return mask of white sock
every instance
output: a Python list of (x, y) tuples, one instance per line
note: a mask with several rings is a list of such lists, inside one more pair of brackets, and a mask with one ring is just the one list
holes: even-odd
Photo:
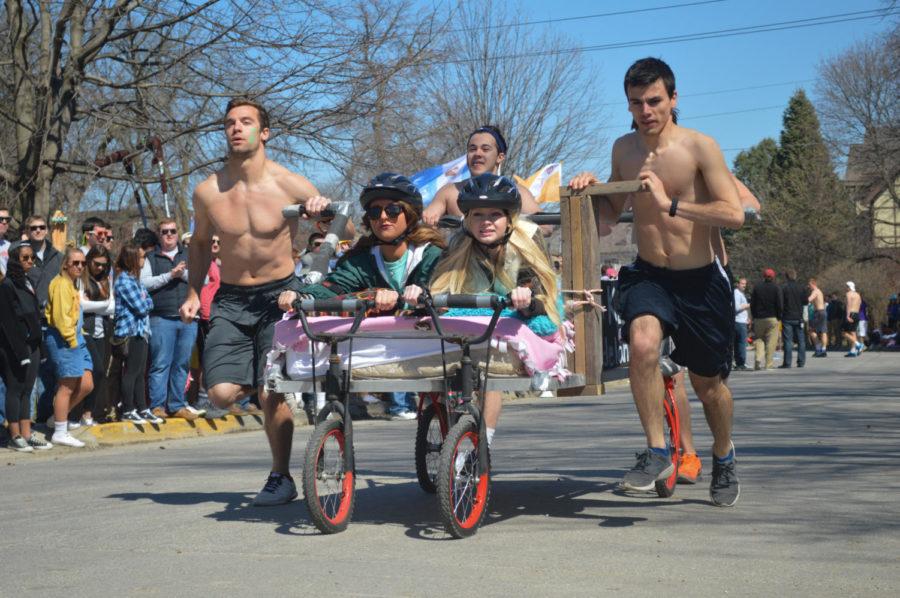
[(495, 432), (495, 428), (487, 427), (486, 430), (488, 447), (490, 448), (492, 446), (492, 442)]
[(54, 435), (58, 434), (62, 436), (67, 435), (68, 431), (68, 420), (63, 420), (62, 422), (58, 421), (54, 421)]

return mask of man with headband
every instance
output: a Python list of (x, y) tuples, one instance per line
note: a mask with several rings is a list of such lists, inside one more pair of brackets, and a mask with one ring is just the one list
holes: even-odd
[[(491, 125), (486, 125), (477, 129), (469, 136), (466, 153), (467, 164), (471, 179), (485, 173), (501, 174), (501, 166), (506, 157), (508, 146), (498, 127)], [(449, 183), (440, 188), (421, 216), (425, 223), (434, 226), (444, 214), (459, 216), (463, 215), (457, 204), (459, 193), (467, 181), (462, 181), (455, 183)], [(517, 185), (522, 199), (522, 213), (534, 213), (540, 211), (540, 207), (529, 190), (521, 185)]]

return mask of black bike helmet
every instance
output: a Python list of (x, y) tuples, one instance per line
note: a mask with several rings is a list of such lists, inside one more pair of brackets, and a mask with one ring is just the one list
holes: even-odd
[(521, 196), (515, 183), (506, 177), (489, 173), (485, 173), (468, 180), (459, 194), (457, 203), (460, 210), (466, 215), (473, 208), (499, 208), (510, 214), (517, 213), (521, 210)]
[(420, 217), (423, 209), (423, 201), (420, 191), (408, 178), (400, 174), (392, 173), (382, 173), (372, 178), (363, 189), (360, 195), (360, 199), (363, 209), (367, 208), (368, 204), (376, 199), (388, 199), (402, 201), (410, 205)]

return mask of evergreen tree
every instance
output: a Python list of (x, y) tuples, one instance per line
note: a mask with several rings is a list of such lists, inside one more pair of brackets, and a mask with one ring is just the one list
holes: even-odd
[[(741, 253), (741, 265), (757, 270), (768, 265), (779, 271), (794, 267), (802, 278), (818, 273), (851, 253), (857, 217), (838, 177), (821, 133), (817, 113), (803, 90), (798, 90), (790, 100), (783, 118), (783, 126), (779, 142), (768, 169), (765, 194), (761, 199), (763, 204), (762, 222), (752, 227), (741, 241), (754, 245)], [(771, 144), (765, 141), (742, 160), (743, 175), (758, 178), (759, 163), (764, 159), (762, 144), (771, 151)]]

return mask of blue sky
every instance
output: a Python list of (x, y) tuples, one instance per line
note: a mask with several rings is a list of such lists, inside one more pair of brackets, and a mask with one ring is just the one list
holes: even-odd
[[(622, 87), (623, 74), (636, 58), (655, 55), (667, 61), (675, 72), (682, 123), (717, 138), (730, 165), (740, 150), (752, 146), (766, 136), (778, 139), (784, 107), (796, 88), (803, 87), (815, 102), (814, 86), (819, 63), (857, 42), (889, 28), (890, 22), (884, 19), (869, 19), (818, 26), (669, 44), (645, 44), (630, 48), (583, 52), (582, 57), (597, 74), (596, 86), (602, 102), (606, 103), (611, 127), (607, 131), (611, 139), (627, 131), (630, 124)], [(727, 0), (691, 7), (536, 25), (538, 29), (546, 28), (569, 35), (574, 45), (583, 47), (766, 24), (888, 7), (882, 0), (751, 1)], [(522, 21), (566, 18), (600, 13), (683, 4), (692, 0), (587, 1), (548, 2), (544, 0), (523, 0)], [(608, 147), (573, 167), (586, 167), (605, 175), (608, 171)], [(752, 87), (757, 89), (711, 93)], [(573, 171), (566, 168), (565, 177)]]

